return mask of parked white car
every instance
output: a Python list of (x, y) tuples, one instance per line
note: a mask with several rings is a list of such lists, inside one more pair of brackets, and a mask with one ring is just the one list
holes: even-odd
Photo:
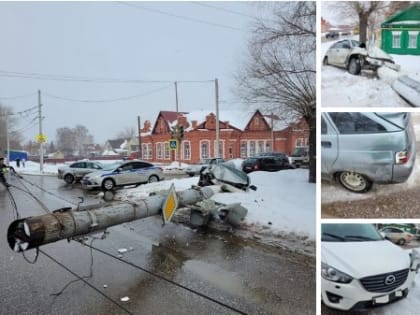
[(321, 261), (321, 294), (323, 303), (329, 307), (341, 310), (348, 310), (363, 309), (373, 306), (385, 304), (407, 296), (410, 287), (420, 267), (420, 252), (414, 249), (407, 251), (389, 241), (384, 239), (374, 226), (369, 224), (322, 224)]

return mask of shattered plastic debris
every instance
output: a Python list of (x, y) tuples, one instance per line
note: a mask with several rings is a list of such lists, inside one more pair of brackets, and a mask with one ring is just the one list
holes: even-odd
[(106, 288), (109, 286), (105, 284), (104, 283), (103, 287)]
[(119, 249), (118, 250), (118, 251), (120, 254), (125, 253), (129, 250), (125, 248), (121, 248)]
[(123, 297), (120, 299), (120, 301), (125, 302), (129, 301), (131, 299), (127, 296)]

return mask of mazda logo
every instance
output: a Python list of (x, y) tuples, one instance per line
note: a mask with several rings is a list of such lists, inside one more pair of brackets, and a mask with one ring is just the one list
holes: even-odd
[(388, 275), (385, 279), (385, 285), (391, 285), (396, 281), (396, 277), (393, 275)]

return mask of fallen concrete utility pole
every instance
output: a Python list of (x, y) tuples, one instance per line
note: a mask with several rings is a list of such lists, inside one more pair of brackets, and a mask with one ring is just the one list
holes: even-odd
[(109, 227), (162, 213), (164, 217), (170, 212), (169, 216), (171, 217), (177, 208), (191, 205), (209, 198), (220, 190), (220, 186), (208, 186), (195, 189), (188, 189), (177, 193), (166, 195), (158, 194), (150, 196), (135, 203), (123, 203), (106, 206), (98, 205), (96, 209), (89, 207), (83, 210), (67, 208), (60, 209), (48, 214), (16, 220), (10, 224), (7, 235), (9, 245), (14, 251), (19, 252), (64, 239), (69, 239), (95, 232), (102, 231)]

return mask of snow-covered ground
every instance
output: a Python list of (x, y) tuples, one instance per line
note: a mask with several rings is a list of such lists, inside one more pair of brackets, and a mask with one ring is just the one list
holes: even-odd
[[(347, 70), (331, 66), (326, 66), (322, 65), (321, 96), (321, 105), (324, 107), (404, 107), (411, 106), (401, 98), (391, 87), (393, 75), (386, 73), (379, 79), (372, 76), (363, 74), (359, 76), (350, 75)], [(420, 56), (415, 56), (391, 55), (396, 63), (402, 67), (397, 75), (407, 75), (415, 79), (420, 81)], [(335, 41), (330, 41), (321, 44), (321, 52), (322, 60), (327, 50)]]
[[(267, 230), (273, 234), (280, 233), (293, 233), (299, 237), (315, 240), (316, 204), (315, 184), (308, 184), (308, 169), (297, 169), (274, 172), (254, 172), (249, 174), (252, 184), (258, 187), (256, 191), (229, 193), (219, 193), (212, 197), (215, 201), (226, 204), (239, 202), (248, 209), (245, 225), (253, 231)], [(183, 190), (197, 184), (197, 177), (174, 179), (140, 186), (136, 188), (119, 190), (116, 196), (117, 199), (132, 200), (148, 196), (150, 192), (168, 189), (173, 182), (176, 190)], [(20, 174), (40, 175), (39, 164), (27, 160), (25, 168), (17, 168), (15, 162), (10, 163)], [(44, 175), (55, 175), (60, 164), (54, 165), (50, 164), (44, 164)], [(242, 159), (236, 159), (230, 162), (238, 168), (241, 163)], [(173, 162), (177, 165), (166, 166), (170, 169), (178, 168), (178, 162)]]

